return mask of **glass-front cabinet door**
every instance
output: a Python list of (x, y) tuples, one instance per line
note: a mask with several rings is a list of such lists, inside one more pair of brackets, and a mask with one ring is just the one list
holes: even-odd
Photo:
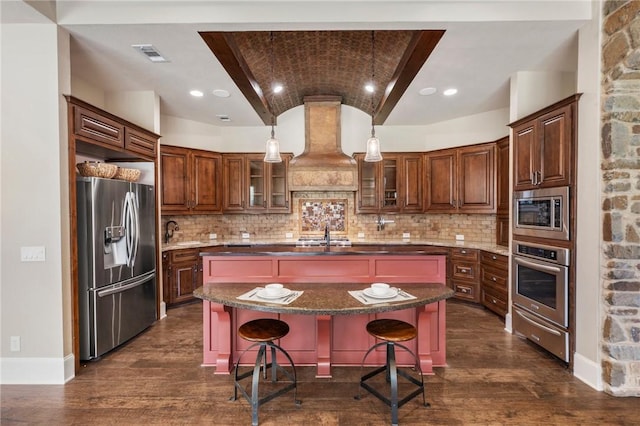
[(265, 174), (266, 168), (262, 158), (258, 158), (248, 157), (247, 162), (249, 175), (247, 180), (249, 185), (248, 190), (248, 202), (247, 209), (264, 209), (267, 207), (266, 202), (266, 178)]
[(383, 157), (383, 210), (386, 211), (396, 211), (399, 207), (398, 201), (399, 191), (400, 193), (398, 174), (398, 159), (387, 155)]
[(380, 162), (364, 162), (364, 154), (358, 153), (353, 155), (358, 165), (358, 176), (359, 182), (357, 196), (357, 211), (364, 213), (375, 213), (379, 212), (381, 195), (380, 176)]
[(280, 163), (265, 163), (263, 160), (265, 154), (248, 154), (246, 157), (247, 182), (248, 186), (246, 190), (248, 200), (246, 210), (250, 212), (291, 212), (290, 199), (290, 194), (288, 188), (287, 178), (288, 164), (292, 154), (281, 154), (283, 161)]
[(276, 163), (264, 164), (267, 166), (269, 183), (268, 188), (268, 209), (271, 211), (280, 211), (287, 212), (291, 211), (290, 202), (289, 203), (290, 194), (288, 187), (287, 179), (288, 163), (292, 155), (286, 154), (281, 154), (282, 159), (282, 163)]

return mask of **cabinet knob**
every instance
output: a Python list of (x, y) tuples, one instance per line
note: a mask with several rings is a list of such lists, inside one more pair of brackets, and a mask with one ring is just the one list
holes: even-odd
[(461, 250), (460, 253), (463, 254), (467, 254), (467, 251), (465, 250)]
[(492, 277), (492, 279), (495, 283), (496, 280), (496, 277), (494, 277), (496, 276)]
[(497, 301), (494, 299), (492, 299), (492, 302), (495, 304), (497, 304)]
[(492, 258), (493, 260), (497, 260), (497, 256), (493, 255)]

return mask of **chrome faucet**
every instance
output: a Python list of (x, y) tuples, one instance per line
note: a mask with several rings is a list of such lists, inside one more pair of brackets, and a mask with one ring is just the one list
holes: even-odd
[(330, 235), (330, 231), (329, 224), (328, 221), (325, 225), (324, 238), (326, 249), (329, 250), (330, 244), (330, 239), (331, 241)]
[[(172, 220), (169, 220), (165, 225), (165, 243), (169, 243), (169, 239), (174, 236), (173, 235), (174, 231), (179, 230), (179, 227), (176, 221)], [(170, 232), (169, 227), (171, 223), (172, 224), (174, 225)]]
[(390, 223), (394, 223), (394, 220), (386, 220), (380, 215), (378, 215), (376, 222), (377, 226), (377, 230), (380, 231), (384, 230), (385, 226), (385, 224)]

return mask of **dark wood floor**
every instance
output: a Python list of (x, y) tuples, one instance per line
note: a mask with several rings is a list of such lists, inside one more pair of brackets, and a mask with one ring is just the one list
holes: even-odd
[[(250, 424), (250, 408), (245, 400), (229, 401), (233, 386), (230, 376), (213, 376), (211, 368), (201, 368), (201, 310), (199, 302), (169, 310), (169, 315), (129, 344), (83, 367), (77, 377), (67, 384), (34, 386), (6, 385), (1, 387), (1, 425), (25, 424), (70, 425), (192, 424), (227, 425)], [(418, 397), (400, 408), (400, 424), (476, 425), (633, 425), (640, 423), (640, 400), (636, 398), (617, 398), (595, 391), (575, 378), (555, 359), (525, 341), (504, 332), (502, 321), (492, 313), (463, 303), (449, 302), (448, 307), (448, 368), (437, 368), (434, 376), (425, 376), (430, 408), (422, 407)], [(260, 425), (382, 425), (390, 422), (389, 409), (370, 395), (357, 402), (353, 397), (357, 390), (359, 368), (334, 368), (333, 379), (314, 379), (314, 368), (303, 367), (298, 370), (300, 380), (298, 396), (303, 402), (297, 409), (290, 394), (285, 394), (260, 408)]]

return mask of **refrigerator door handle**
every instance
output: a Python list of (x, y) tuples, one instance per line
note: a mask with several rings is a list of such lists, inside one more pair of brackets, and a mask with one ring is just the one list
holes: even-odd
[(130, 192), (131, 196), (130, 197), (131, 210), (133, 225), (132, 229), (133, 237), (133, 243), (131, 261), (131, 266), (134, 266), (137, 256), (138, 249), (140, 240), (140, 225), (138, 205), (138, 200), (134, 192)]
[(115, 287), (97, 291), (97, 297), (104, 297), (110, 295), (119, 293), (141, 285), (151, 280), (155, 277), (155, 270), (154, 272), (135, 281), (127, 284)]

